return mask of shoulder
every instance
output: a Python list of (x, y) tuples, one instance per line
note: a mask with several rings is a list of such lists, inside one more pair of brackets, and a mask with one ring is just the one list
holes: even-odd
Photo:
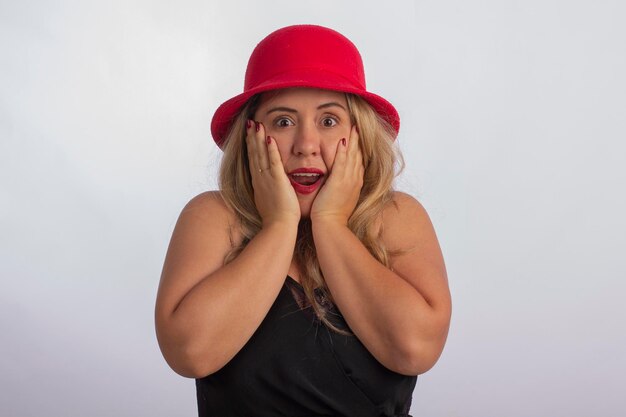
[(237, 218), (233, 209), (229, 207), (219, 191), (207, 191), (197, 195), (189, 200), (183, 208), (178, 219), (176, 227), (176, 232), (183, 235), (192, 234), (196, 236), (202, 235), (205, 239), (209, 238), (227, 241), (230, 247), (234, 240), (238, 240), (237, 227)]
[(186, 294), (199, 282), (205, 277), (223, 266), (224, 257), (232, 249), (233, 243), (232, 231), (235, 218), (234, 213), (227, 206), (219, 192), (212, 191), (203, 193), (194, 197), (184, 206), (175, 225), (167, 251), (163, 267), (157, 300), (157, 310), (160, 315), (171, 313)]
[(215, 215), (228, 216), (233, 213), (228, 207), (221, 195), (220, 191), (207, 191), (194, 196), (184, 207), (181, 213), (193, 213), (197, 215), (210, 214)]
[(234, 211), (226, 202), (219, 191), (207, 191), (197, 195), (190, 200), (182, 209), (181, 216), (192, 218), (198, 221), (205, 221), (213, 224), (218, 223), (226, 224), (232, 226), (236, 221), (236, 216)]
[(394, 190), (391, 201), (387, 205), (383, 211), (382, 220), (382, 236), (385, 243), (391, 250), (405, 249), (407, 245), (419, 238), (419, 236), (434, 238), (434, 230), (429, 216), (423, 205), (411, 195)]
[(405, 211), (408, 209), (419, 210), (424, 210), (422, 204), (414, 197), (404, 192), (398, 191), (393, 191), (391, 203), (387, 205), (386, 210), (394, 210), (398, 213), (400, 210)]
[(157, 298), (156, 313), (158, 318), (162, 319), (173, 312), (186, 294), (205, 277), (223, 266), (225, 255), (232, 249), (230, 226), (236, 216), (228, 208), (218, 191), (208, 191), (193, 197), (183, 208), (174, 227), (163, 265)]
[(426, 210), (420, 202), (410, 195), (399, 192), (394, 192), (393, 199), (385, 209), (383, 213), (383, 223), (382, 236), (383, 242), (390, 253), (390, 268), (417, 289), (431, 306), (438, 306), (444, 314), (449, 314), (451, 301), (447, 280), (447, 274), (442, 252), (432, 223)]

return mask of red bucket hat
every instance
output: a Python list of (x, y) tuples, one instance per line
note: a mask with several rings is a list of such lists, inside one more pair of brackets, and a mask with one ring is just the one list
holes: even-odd
[(279, 29), (271, 33), (256, 46), (248, 62), (245, 77), (244, 92), (221, 104), (214, 114), (211, 124), (212, 135), (217, 145), (221, 148), (235, 118), (243, 105), (255, 94), (272, 90), (291, 87), (310, 87), (357, 94), (370, 104), (372, 108), (393, 126), (397, 134), (400, 124), (399, 116), (393, 105), (383, 98), (366, 90), (365, 76), (361, 56), (354, 44), (343, 35), (331, 29), (315, 25), (295, 25)]

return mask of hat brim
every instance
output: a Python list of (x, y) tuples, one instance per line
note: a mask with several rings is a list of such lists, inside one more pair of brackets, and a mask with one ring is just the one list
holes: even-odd
[(286, 73), (279, 74), (275, 79), (271, 79), (232, 98), (221, 104), (214, 114), (211, 124), (211, 133), (217, 145), (222, 149), (226, 137), (235, 119), (243, 106), (250, 98), (256, 94), (285, 88), (300, 87), (317, 88), (340, 92), (351, 93), (361, 96), (367, 103), (393, 127), (397, 135), (399, 131), (400, 123), (398, 112), (392, 104), (382, 97), (370, 92), (354, 87), (354, 83), (334, 73), (316, 69), (300, 69), (292, 74)]

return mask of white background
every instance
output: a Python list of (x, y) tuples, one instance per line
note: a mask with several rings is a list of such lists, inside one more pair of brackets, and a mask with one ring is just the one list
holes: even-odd
[(449, 340), (437, 366), (418, 379), (411, 413), (419, 417), (579, 417), (624, 415), (625, 331), (626, 167), (626, 55), (625, 4), (620, 1), (493, 0), (475, 1), (270, 1), (14, 1), (0, 1), (0, 416), (196, 416), (194, 383), (171, 372), (160, 355), (154, 332), (153, 306), (164, 255), (179, 211), (192, 196), (214, 187), (220, 153), (210, 137), (209, 123), (216, 106), (242, 90), (245, 65), (256, 42), (276, 28), (297, 23), (318, 23), (341, 31), (359, 47), (364, 58), (369, 89), (394, 103), (403, 118), (399, 141), (408, 165), (396, 185), (419, 198), (431, 214), (445, 254), (454, 305)]

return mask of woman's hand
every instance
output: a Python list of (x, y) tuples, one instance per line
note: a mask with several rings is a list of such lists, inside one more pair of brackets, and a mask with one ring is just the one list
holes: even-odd
[(356, 126), (352, 126), (349, 140), (344, 138), (339, 141), (330, 175), (320, 190), (313, 203), (310, 215), (312, 222), (323, 220), (336, 222), (342, 225), (346, 225), (357, 204), (363, 183), (364, 169), (362, 155), (359, 145), (359, 137)]
[(265, 129), (262, 123), (249, 120), (247, 124), (247, 131), (246, 142), (255, 203), (263, 222), (264, 227), (274, 222), (299, 222), (301, 215), (299, 203), (295, 192), (284, 170), (283, 164), (274, 139), (265, 135)]

